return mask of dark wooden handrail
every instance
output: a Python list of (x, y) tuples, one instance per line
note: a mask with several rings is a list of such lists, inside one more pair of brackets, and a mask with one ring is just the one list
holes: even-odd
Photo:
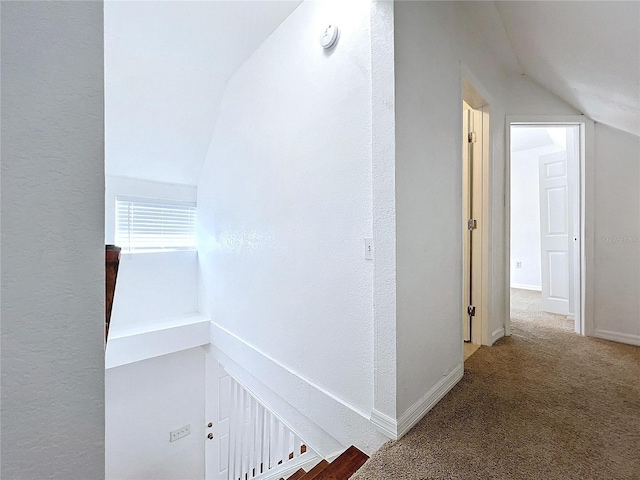
[(106, 245), (105, 262), (105, 269), (106, 279), (105, 283), (106, 287), (106, 305), (105, 328), (105, 346), (108, 339), (110, 320), (115, 292), (120, 256), (121, 248), (114, 245)]

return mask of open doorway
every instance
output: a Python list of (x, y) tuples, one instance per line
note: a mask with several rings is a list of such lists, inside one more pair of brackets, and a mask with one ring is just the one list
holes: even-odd
[(583, 153), (582, 130), (579, 124), (537, 123), (509, 123), (510, 181), (510, 256), (509, 260), (510, 294), (510, 317), (528, 321), (550, 321), (583, 334), (582, 319), (582, 251), (583, 239), (581, 223), (581, 160)]
[(489, 284), (489, 209), (490, 202), (489, 179), (489, 116), (487, 103), (475, 88), (467, 81), (463, 79), (462, 125), (463, 129), (462, 142), (462, 183), (463, 275), (462, 322), (462, 336), (464, 356), (465, 360), (473, 354), (479, 346), (491, 344), (488, 330)]

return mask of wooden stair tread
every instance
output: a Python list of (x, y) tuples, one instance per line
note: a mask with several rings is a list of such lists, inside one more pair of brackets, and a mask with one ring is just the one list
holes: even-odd
[[(364, 453), (355, 447), (351, 446), (330, 464), (320, 471), (318, 475), (314, 477), (314, 480), (347, 480), (370, 458)], [(307, 480), (307, 478), (303, 476), (303, 480)]]
[(302, 477), (301, 476), (301, 480), (313, 480), (317, 479), (324, 469), (326, 469), (330, 464), (324, 459), (320, 462)]
[(301, 468), (288, 478), (287, 480), (298, 480), (302, 479), (307, 472), (303, 469)]

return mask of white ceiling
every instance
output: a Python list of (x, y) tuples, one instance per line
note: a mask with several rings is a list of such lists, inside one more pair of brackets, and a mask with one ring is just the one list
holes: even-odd
[(594, 1), (499, 1), (494, 2), (522, 72), (594, 120), (640, 136), (640, 2)]
[(174, 183), (196, 185), (203, 160), (208, 148), (226, 83), (234, 72), (302, 1), (105, 1), (105, 88), (106, 168), (107, 174)]
[[(110, 1), (105, 1), (105, 105), (107, 174), (184, 184), (196, 185), (203, 160), (207, 151), (227, 81), (237, 69), (302, 1)], [(640, 2), (612, 2), (499, 1), (489, 4), (482, 2), (465, 2), (497, 57), (499, 66), (508, 74), (525, 74), (595, 120), (635, 134), (640, 135)]]

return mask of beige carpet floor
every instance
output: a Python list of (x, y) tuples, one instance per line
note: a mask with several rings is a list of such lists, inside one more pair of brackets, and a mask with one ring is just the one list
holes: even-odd
[(539, 312), (539, 299), (534, 292), (515, 292), (512, 308), (512, 336), (500, 340), (492, 347), (481, 347), (465, 364), (465, 375), (457, 386), (402, 439), (384, 444), (352, 478), (357, 480), (440, 479), (640, 480), (640, 348), (576, 335), (565, 317)]

